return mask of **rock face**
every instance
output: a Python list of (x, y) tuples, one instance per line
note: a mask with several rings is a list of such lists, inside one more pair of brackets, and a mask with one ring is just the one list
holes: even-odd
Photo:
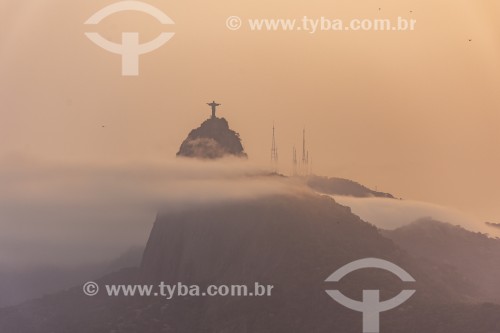
[[(203, 300), (192, 299), (190, 315), (194, 320), (178, 324), (176, 331), (182, 332), (197, 331), (206, 327), (212, 332), (362, 332), (360, 314), (342, 307), (327, 296), (324, 289), (336, 287), (323, 281), (338, 268), (354, 260), (370, 257), (386, 259), (403, 267), (417, 280), (415, 287), (418, 291), (414, 298), (394, 312), (382, 316), (382, 332), (414, 332), (461, 331), (449, 318), (469, 311), (468, 306), (461, 305), (462, 293), (472, 288), (447, 269), (437, 271), (425, 263), (421, 264), (408, 256), (372, 226), (351, 213), (350, 209), (336, 203), (330, 198), (317, 195), (265, 197), (264, 198), (242, 202), (227, 203), (174, 212), (170, 211), (159, 214), (144, 254), (142, 271), (150, 280), (171, 283), (182, 281), (187, 284), (207, 285), (236, 284), (252, 285), (256, 282), (275, 286), (273, 296), (261, 298), (210, 298)], [(360, 299), (361, 290), (373, 288), (382, 290), (382, 299), (388, 299), (397, 294), (404, 284), (389, 273), (369, 270), (351, 275), (340, 287), (342, 291), (354, 299)], [(484, 315), (488, 329), (496, 326), (493, 313), (500, 314), (498, 307), (489, 314)], [(471, 325), (477, 317), (472, 316), (464, 321)], [(482, 312), (471, 305), (470, 310)], [(444, 309), (450, 312), (444, 315)]]
[(233, 156), (246, 158), (247, 156), (242, 145), (240, 137), (238, 133), (230, 129), (226, 119), (214, 117), (203, 122), (200, 127), (191, 131), (188, 136), (183, 142), (177, 155), (178, 156), (205, 159), (216, 159), (228, 156)]
[[(165, 281), (185, 281), (189, 282), (212, 281), (228, 279), (256, 281), (261, 277), (285, 278), (299, 262), (305, 271), (325, 269), (316, 279), (321, 284), (335, 266), (368, 255), (392, 256), (399, 252), (390, 241), (380, 236), (377, 229), (351, 213), (350, 209), (336, 203), (330, 198), (317, 195), (303, 195), (299, 197), (290, 195), (264, 198), (239, 202), (200, 206), (195, 209), (183, 209), (176, 212), (171, 210), (159, 214), (152, 231), (143, 257), (142, 268), (148, 276)], [(362, 247), (355, 242), (351, 242), (353, 238), (364, 240)], [(180, 253), (183, 260), (178, 261)]]
[[(159, 281), (174, 285), (180, 282), (186, 285), (246, 285), (251, 287), (256, 283), (275, 286), (270, 297), (177, 297), (170, 299), (159, 297), (109, 297), (101, 293), (94, 297), (83, 296), (81, 287), (8, 309), (0, 309), (0, 332), (19, 333), (160, 333), (240, 333), (300, 333), (305, 332), (328, 333), (334, 332), (351, 333), (362, 332), (362, 315), (339, 305), (326, 294), (324, 290), (339, 289), (350, 298), (361, 300), (363, 289), (380, 289), (383, 301), (391, 298), (407, 287), (416, 289), (417, 293), (405, 304), (381, 315), (381, 333), (421, 332), (486, 333), (500, 332), (500, 306), (489, 304), (462, 303), (462, 293), (468, 286), (456, 272), (415, 260), (389, 239), (381, 235), (378, 229), (352, 214), (349, 208), (340, 205), (328, 197), (310, 194), (304, 195), (289, 195), (273, 196), (208, 205), (200, 205), (165, 211), (158, 215), (145, 251), (140, 269), (122, 271), (97, 280), (100, 286), (111, 284), (155, 285)], [(407, 285), (387, 271), (370, 269), (354, 272), (339, 283), (326, 283), (325, 279), (340, 267), (352, 261), (368, 257), (386, 259), (402, 267), (416, 279), (416, 283)]]

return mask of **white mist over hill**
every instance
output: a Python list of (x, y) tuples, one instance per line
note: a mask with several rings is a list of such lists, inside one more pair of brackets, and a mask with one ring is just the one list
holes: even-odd
[(0, 169), (0, 264), (6, 266), (19, 266), (49, 264), (58, 265), (62, 264), (74, 266), (114, 258), (131, 246), (144, 246), (158, 209), (172, 209), (189, 208), (196, 204), (248, 199), (293, 191), (292, 186), (278, 177), (269, 177), (266, 170), (245, 161), (234, 159), (226, 159), (215, 162), (178, 159), (160, 162), (86, 164), (82, 163), (52, 163), (23, 158), (3, 159)]
[(401, 200), (381, 198), (359, 198), (343, 196), (332, 196), (340, 204), (350, 207), (354, 213), (362, 218), (362, 219), (371, 223), (382, 229), (392, 230), (409, 224), (419, 219), (428, 217), (455, 225), (459, 225), (466, 229), (471, 231), (485, 233), (495, 237), (500, 237), (500, 229), (489, 226), (485, 223), (456, 209), (451, 208), (424, 202), (409, 200)]

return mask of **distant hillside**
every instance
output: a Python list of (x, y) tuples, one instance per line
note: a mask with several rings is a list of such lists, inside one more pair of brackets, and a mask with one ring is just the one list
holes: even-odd
[(410, 286), (417, 290), (415, 296), (402, 306), (381, 315), (381, 331), (386, 333), (417, 332), (489, 333), (500, 331), (500, 306), (467, 304), (461, 303), (470, 286), (448, 268), (432, 267), (409, 256), (390, 240), (382, 236), (376, 228), (352, 214), (349, 208), (337, 204), (329, 197), (310, 194), (279, 196), (209, 205), (205, 205), (161, 212), (156, 221), (145, 251), (141, 268), (121, 271), (98, 280), (100, 284), (133, 284), (156, 283), (160, 280), (169, 283), (200, 284), (271, 284), (275, 286), (272, 297), (183, 297), (167, 300), (160, 297), (108, 297), (102, 294), (94, 297), (84, 296), (80, 287), (12, 308), (0, 310), (0, 332), (17, 333), (171, 333), (240, 333), (300, 333), (305, 332), (328, 333), (361, 333), (361, 315), (338, 304), (325, 293), (326, 289), (338, 288), (350, 297), (361, 300), (362, 289), (381, 289), (382, 299), (389, 299), (407, 286), (391, 274), (380, 270), (365, 270), (354, 273), (338, 284), (324, 283), (325, 279), (338, 268), (351, 261), (368, 257), (375, 257), (392, 261), (406, 270), (418, 281)]
[(457, 275), (462, 276), (477, 288), (476, 297), (486, 301), (500, 302), (500, 240), (490, 238), (486, 235), (465, 230), (461, 227), (428, 219), (422, 219), (410, 225), (391, 231), (383, 231), (384, 235), (392, 240), (400, 247), (415, 257), (441, 267), (448, 267), (456, 271)]
[(247, 156), (243, 148), (239, 134), (229, 128), (228, 122), (223, 118), (218, 118), (214, 117), (203, 122), (200, 127), (192, 130), (181, 145), (177, 156), (205, 159), (215, 159), (227, 156), (233, 156), (246, 158)]
[(351, 180), (340, 178), (332, 178), (316, 176), (310, 176), (307, 181), (307, 185), (316, 191), (321, 193), (333, 195), (337, 195), (359, 197), (371, 197), (394, 198), (394, 196), (388, 193), (374, 191), (358, 183)]
[(131, 248), (115, 260), (75, 268), (51, 266), (42, 266), (20, 270), (6, 269), (0, 268), (0, 302), (0, 308), (17, 304), (52, 293), (58, 292), (95, 278), (101, 277), (106, 274), (125, 268), (139, 266), (144, 248)]

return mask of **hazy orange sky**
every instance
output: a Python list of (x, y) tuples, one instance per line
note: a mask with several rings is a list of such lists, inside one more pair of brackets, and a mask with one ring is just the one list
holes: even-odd
[[(92, 0), (78, 1), (56, 0), (1, 0), (0, 8), (0, 156), (19, 154), (51, 160), (132, 160), (172, 158), (190, 129), (198, 126), (211, 112), (205, 103), (214, 100), (223, 104), (219, 112), (241, 136), (250, 160), (264, 164), (269, 162), (272, 124), (276, 124), (282, 172), (290, 172), (293, 144), (300, 145), (302, 128), (306, 126), (310, 153), (316, 174), (349, 178), (404, 198), (433, 202), (461, 209), (482, 219), (500, 222), (500, 93), (500, 4), (497, 0), (299, 1), (169, 1), (147, 0), (171, 17), (177, 23), (167, 29), (177, 34), (166, 46), (140, 58), (140, 77), (121, 77), (121, 58), (97, 47), (84, 36), (84, 32), (97, 31), (110, 40), (119, 41), (123, 31), (139, 31), (143, 42), (154, 39), (165, 28), (151, 17), (138, 13), (121, 13), (109, 17), (95, 28), (82, 24), (95, 12), (114, 1)], [(333, 19), (406, 17), (417, 19), (416, 32), (273, 32), (229, 31), (225, 26), (226, 17), (236, 15), (244, 18), (277, 18), (328, 17)]]

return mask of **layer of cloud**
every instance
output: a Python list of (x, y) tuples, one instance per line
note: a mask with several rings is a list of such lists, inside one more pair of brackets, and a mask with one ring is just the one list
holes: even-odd
[(400, 200), (380, 198), (359, 198), (340, 196), (334, 196), (334, 199), (341, 204), (350, 207), (354, 214), (358, 215), (364, 220), (376, 225), (379, 228), (392, 230), (410, 223), (422, 218), (428, 217), (455, 225), (459, 225), (471, 231), (478, 232), (487, 233), (493, 236), (500, 237), (500, 230), (490, 227), (484, 223), (458, 210), (429, 203), (407, 200)]
[(269, 177), (266, 170), (241, 160), (228, 160), (212, 162), (178, 159), (166, 162), (106, 164), (54, 163), (46, 163), (31, 159), (19, 158), (9, 158), (1, 161), (0, 166), (0, 265), (18, 266), (44, 264), (68, 264), (77, 265), (113, 257), (131, 246), (143, 246), (146, 242), (158, 209), (183, 209), (195, 205), (251, 198), (289, 192), (291, 186), (277, 177)]

